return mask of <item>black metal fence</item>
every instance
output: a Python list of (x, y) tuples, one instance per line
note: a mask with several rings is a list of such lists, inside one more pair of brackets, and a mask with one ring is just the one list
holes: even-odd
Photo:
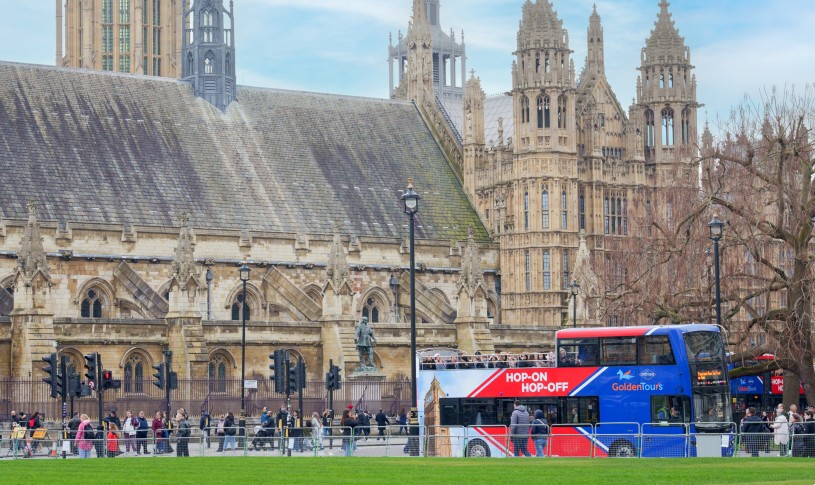
[[(185, 408), (190, 415), (195, 416), (205, 409), (213, 416), (230, 411), (237, 415), (240, 410), (241, 380), (180, 379), (176, 390), (171, 391), (171, 409)], [(410, 380), (387, 381), (373, 380), (344, 380), (341, 390), (333, 391), (334, 410), (338, 413), (349, 404), (376, 413), (381, 408), (390, 416), (410, 407)], [(57, 399), (51, 398), (49, 385), (39, 380), (8, 379), (0, 379), (0, 420), (8, 420), (12, 410), (30, 414), (37, 411), (45, 415), (47, 420), (59, 420), (62, 416), (62, 403)], [(151, 379), (124, 383), (121, 389), (104, 391), (104, 405), (105, 413), (115, 407), (121, 416), (127, 410), (137, 413), (144, 410), (150, 417), (158, 410), (166, 409), (165, 392), (154, 386)], [(257, 388), (247, 388), (245, 403), (247, 415), (257, 417), (264, 405), (276, 411), (286, 400), (286, 395), (274, 392), (273, 382), (267, 379), (257, 379)], [(312, 381), (307, 383), (303, 393), (303, 412), (310, 416), (312, 412), (322, 413), (328, 406), (329, 400), (324, 381)], [(98, 418), (98, 401), (95, 393), (92, 397), (76, 398), (66, 404), (66, 412), (76, 411), (87, 414), (93, 419)], [(290, 396), (292, 405), (297, 407), (297, 394)]]

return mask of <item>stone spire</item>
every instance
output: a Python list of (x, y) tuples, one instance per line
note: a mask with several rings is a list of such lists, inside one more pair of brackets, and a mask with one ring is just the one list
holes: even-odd
[(407, 38), (408, 61), (407, 89), (408, 99), (422, 105), (425, 98), (433, 96), (433, 82), (432, 31), (428, 19), (424, 0), (414, 0), (413, 11), (413, 21), (410, 26)]
[(461, 276), (458, 284), (459, 288), (463, 288), (469, 294), (471, 298), (474, 297), (477, 290), (482, 289), (486, 295), (484, 284), (483, 272), (481, 268), (479, 251), (478, 246), (474, 238), (474, 232), (471, 225), (468, 229), (468, 239), (461, 258)]
[(333, 225), (333, 231), (334, 231), (332, 244), (329, 255), (328, 265), (326, 271), (328, 281), (327, 286), (330, 284), (335, 294), (340, 294), (346, 284), (350, 292), (349, 266), (348, 266), (346, 253), (342, 243), (341, 229), (341, 225), (339, 221), (335, 221)]
[(195, 286), (198, 286), (198, 280), (196, 272), (194, 257), (194, 250), (195, 244), (193, 238), (192, 229), (189, 222), (190, 218), (188, 213), (182, 212), (179, 217), (181, 223), (181, 227), (177, 245), (172, 266), (173, 270), (173, 278), (177, 280), (182, 289), (186, 288), (188, 282), (192, 280)]
[(471, 76), (467, 82), (466, 86), (464, 102), (464, 115), (465, 123), (464, 132), (465, 144), (475, 144), (482, 145), (485, 143), (484, 124), (484, 106), (485, 94), (481, 86), (480, 80), (471, 70)]
[(576, 256), (575, 267), (573, 278), (580, 286), (577, 302), (577, 314), (578, 320), (587, 320), (591, 323), (595, 323), (599, 315), (599, 304), (601, 295), (599, 278), (592, 269), (591, 258), (590, 253), (587, 246), (585, 233), (581, 231), (578, 250)]
[(182, 58), (182, 79), (192, 84), (195, 94), (224, 112), (236, 97), (236, 89), (234, 29), (234, 3), (230, 0), (228, 11), (223, 4), (223, 0), (195, 0), (188, 9), (189, 0), (183, 0), (182, 15), (185, 30), (182, 36), (183, 41)]
[(563, 27), (562, 21), (558, 17), (551, 3), (547, 0), (536, 0), (533, 4), (532, 0), (527, 0), (523, 7), (523, 14), (518, 33), (518, 51), (535, 47), (558, 47), (568, 47), (568, 35)]
[(660, 62), (664, 63), (673, 62), (677, 62), (685, 58), (687, 53), (687, 62), (689, 62), (689, 52), (672, 19), (668, 8), (670, 3), (665, 0), (661, 0), (659, 5), (660, 9), (657, 20), (644, 49), (647, 58), (655, 62)]
[(24, 286), (30, 286), (38, 274), (42, 276), (47, 283), (50, 284), (50, 277), (46, 254), (43, 248), (42, 240), (37, 219), (37, 205), (32, 199), (28, 204), (28, 220), (24, 235), (23, 235), (21, 247), (18, 253), (17, 267), (16, 272), (18, 277), (22, 277)]
[(604, 74), (604, 44), (603, 29), (600, 16), (598, 15), (596, 5), (594, 5), (592, 13), (589, 20), (589, 24), (587, 36), (588, 40), (587, 71), (589, 74), (600, 75)]

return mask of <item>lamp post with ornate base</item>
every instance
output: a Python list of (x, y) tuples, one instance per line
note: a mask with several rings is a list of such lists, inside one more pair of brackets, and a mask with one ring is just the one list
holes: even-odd
[(411, 369), (411, 409), (409, 418), (410, 434), (408, 449), (411, 456), (419, 456), (419, 438), (417, 392), (416, 331), (415, 288), (415, 274), (414, 219), (418, 209), (419, 194), (414, 191), (413, 179), (409, 177), (407, 190), (402, 197), (404, 204), (404, 211), (409, 217), (410, 261), (410, 351), (411, 357), (410, 361)]
[(241, 358), (241, 407), (239, 419), (239, 427), (240, 447), (245, 448), (245, 439), (246, 433), (245, 429), (246, 425), (245, 402), (245, 360), (246, 338), (246, 315), (248, 307), (247, 303), (246, 286), (249, 279), (251, 269), (244, 263), (239, 269), (239, 276), (243, 285), (241, 303), (242, 325)]

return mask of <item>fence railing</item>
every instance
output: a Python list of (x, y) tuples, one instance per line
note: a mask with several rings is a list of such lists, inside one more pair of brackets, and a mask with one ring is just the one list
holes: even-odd
[(734, 458), (767, 457), (815, 457), (815, 434), (792, 433), (777, 437), (770, 433), (740, 433), (735, 423), (722, 423), (717, 432), (696, 432), (687, 424), (646, 423), (588, 423), (573, 425), (552, 425), (545, 434), (513, 434), (507, 426), (464, 427), (456, 426), (406, 426), (392, 425), (348, 428), (341, 426), (313, 428), (235, 428), (220, 436), (215, 427), (203, 430), (193, 427), (189, 437), (181, 437), (172, 432), (167, 435), (149, 433), (147, 437), (125, 436), (121, 431), (113, 433), (100, 430), (92, 437), (70, 435), (58, 429), (43, 429), (36, 433), (29, 430), (15, 436), (5, 435), (0, 440), (0, 459), (79, 457), (249, 456), (309, 456), (316, 457), (337, 455), (378, 457), (399, 456), (453, 457), (626, 458), (674, 457), (679, 458), (710, 457)]
[[(171, 391), (170, 402), (173, 410), (183, 407), (192, 416), (196, 416), (205, 409), (212, 415), (222, 414), (230, 411), (237, 415), (240, 410), (241, 379), (212, 380), (208, 379), (180, 379), (176, 390)], [(349, 404), (375, 414), (381, 408), (389, 415), (397, 415), (401, 410), (410, 408), (410, 384), (408, 380), (383, 381), (345, 380), (340, 390), (333, 391), (334, 411), (339, 411)], [(0, 422), (8, 420), (12, 411), (31, 413), (38, 411), (49, 420), (59, 421), (62, 417), (62, 403), (50, 397), (50, 386), (40, 380), (0, 379)], [(144, 411), (151, 417), (156, 410), (166, 410), (165, 392), (152, 384), (152, 379), (123, 381), (121, 389), (104, 391), (104, 414), (115, 407), (121, 416), (126, 409), (135, 412)], [(257, 388), (246, 388), (245, 406), (247, 415), (257, 417), (264, 406), (277, 410), (287, 397), (283, 394), (275, 393), (273, 382), (268, 379), (257, 379)], [(308, 381), (303, 392), (303, 412), (310, 416), (313, 411), (321, 414), (328, 406), (328, 392), (323, 381)], [(91, 397), (75, 398), (67, 402), (66, 411), (70, 414), (72, 410), (98, 419), (98, 401), (95, 394)], [(297, 394), (290, 396), (292, 404), (297, 408)]]

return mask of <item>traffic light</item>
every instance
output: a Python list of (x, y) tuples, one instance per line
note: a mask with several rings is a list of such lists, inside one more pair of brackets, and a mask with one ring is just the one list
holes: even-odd
[(296, 366), (297, 388), (298, 390), (306, 388), (306, 367), (305, 363), (301, 360), (299, 360)]
[(287, 390), (287, 394), (295, 393), (298, 389), (299, 378), (298, 377), (298, 368), (296, 364), (290, 364), (288, 369)]
[(168, 377), (168, 382), (169, 388), (170, 390), (174, 390), (178, 388), (178, 380), (177, 373), (173, 371), (170, 371)]
[(48, 356), (41, 359), (49, 365), (43, 368), (43, 370), (49, 376), (42, 379), (42, 380), (50, 385), (50, 394), (53, 399), (61, 395), (59, 369), (58, 371), (57, 359), (57, 355), (53, 353)]
[(108, 370), (103, 370), (102, 375), (101, 386), (103, 390), (114, 389), (119, 389), (121, 386), (121, 380), (113, 379), (112, 371)]
[(152, 366), (156, 371), (156, 373), (152, 375), (157, 379), (152, 383), (160, 389), (164, 390), (166, 385), (165, 378), (165, 363), (161, 363)]
[(95, 386), (96, 384), (98, 373), (98, 353), (90, 353), (92, 354), (85, 355), (86, 365), (85, 364), (86, 372), (85, 376), (88, 383), (89, 384), (93, 383)]
[(273, 360), (273, 364), (269, 364), (269, 368), (274, 372), (269, 378), (274, 381), (275, 393), (284, 393), (286, 385), (285, 366), (285, 361), (287, 360), (286, 351), (277, 349), (271, 354), (269, 354), (269, 358)]
[(68, 388), (67, 395), (70, 397), (82, 397), (83, 387), (81, 383), (80, 376), (72, 372), (69, 374), (67, 379), (68, 383)]
[(333, 375), (332, 379), (334, 387), (332, 388), (335, 390), (341, 389), (341, 379), (340, 370), (339, 366), (331, 366), (330, 373)]

